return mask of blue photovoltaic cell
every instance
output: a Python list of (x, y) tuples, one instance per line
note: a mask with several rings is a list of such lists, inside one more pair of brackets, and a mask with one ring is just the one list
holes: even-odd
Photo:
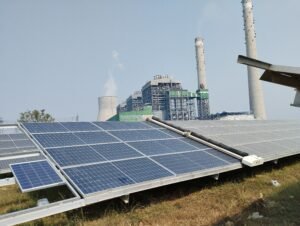
[(140, 130), (122, 131), (110, 131), (110, 133), (114, 135), (120, 139), (124, 141), (133, 141), (144, 140), (161, 139), (170, 138), (170, 136), (160, 131), (155, 129), (150, 129), (152, 130)]
[(85, 143), (77, 137), (71, 133), (50, 133), (48, 134), (33, 134), (33, 135), (37, 140), (44, 148), (57, 147), (67, 146), (80, 145)]
[(118, 142), (118, 140), (112, 136), (105, 132), (75, 132), (77, 133), (73, 133), (87, 144), (94, 144), (105, 143)]
[(61, 124), (69, 130), (72, 131), (97, 131), (101, 130), (100, 128), (96, 126), (89, 122), (61, 122)]
[(75, 146), (73, 147), (65, 147), (61, 148), (47, 149), (47, 151), (54, 160), (62, 167), (70, 166), (75, 165), (90, 163), (105, 161), (106, 160), (102, 157), (94, 150), (88, 146)]
[(174, 175), (165, 169), (160, 166), (147, 158), (141, 158), (139, 159), (125, 160), (112, 163), (115, 165), (123, 172), (136, 182), (142, 182), (161, 178)]
[(166, 140), (161, 140), (145, 141), (131, 142), (127, 143), (129, 144), (146, 155), (154, 155), (170, 153), (181, 152), (188, 151), (197, 150), (197, 148), (192, 146), (177, 139), (168, 139)]
[(67, 132), (68, 130), (59, 123), (23, 123), (23, 126), (31, 133), (40, 133), (63, 132)]
[(116, 122), (110, 121), (112, 122), (106, 121), (108, 122), (95, 122), (93, 123), (100, 127), (104, 129), (105, 130), (123, 130), (140, 129), (150, 129), (151, 127), (146, 124), (139, 122)]
[(219, 158), (214, 157), (203, 151), (195, 151), (197, 152), (192, 152), (181, 154), (185, 157), (198, 164), (202, 167), (206, 169), (211, 168), (220, 167), (226, 165), (228, 165), (228, 163), (223, 160), (217, 159)]
[(31, 162), (12, 164), (11, 167), (13, 173), (16, 178), (19, 185), (23, 193), (24, 192), (38, 189), (40, 188), (44, 188), (61, 184), (64, 182), (62, 180), (46, 160), (42, 160), (42, 161)]
[(162, 165), (166, 167), (172, 171), (177, 174), (187, 173), (189, 172), (198, 171), (203, 169), (203, 167), (187, 158), (182, 154), (170, 154), (172, 155), (167, 155), (151, 157), (153, 159), (158, 162)]
[(142, 156), (141, 154), (134, 150), (134, 149), (123, 143), (111, 143), (113, 144), (108, 144), (92, 145), (91, 147), (96, 151), (109, 160), (115, 160), (129, 158)]
[(97, 164), (85, 166), (70, 168), (64, 170), (67, 175), (80, 190), (83, 194), (87, 194), (96, 192), (108, 189), (119, 187), (135, 183), (119, 170), (110, 163), (103, 163), (101, 164)]

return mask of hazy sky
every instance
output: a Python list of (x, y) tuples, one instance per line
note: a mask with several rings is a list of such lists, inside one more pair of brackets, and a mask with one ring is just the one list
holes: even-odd
[[(18, 0), (0, 0), (0, 74), (1, 78), (0, 99), (0, 117), (8, 121), (16, 121), (20, 112), (33, 109), (45, 109), (59, 120), (70, 120), (78, 113), (81, 120), (95, 120), (98, 112), (97, 97), (109, 93), (116, 92), (120, 100), (125, 100), (130, 93), (139, 89), (156, 74), (168, 74), (181, 81), (184, 87), (195, 91), (197, 87), (194, 39), (197, 35), (205, 38), (205, 49), (207, 80), (210, 93), (211, 112), (230, 111), (249, 111), (248, 98), (247, 73), (246, 67), (236, 63), (238, 54), (245, 54), (242, 8), (241, 0), (163, 0), (100, 0), (96, 1), (54, 0)], [(257, 38), (258, 55), (260, 59), (276, 64), (300, 66), (299, 56), (300, 52), (300, 32), (299, 28), (300, 14), (300, 0), (254, 0), (254, 13)], [(268, 119), (294, 119), (299, 117), (300, 109), (289, 106), (294, 97), (294, 89), (264, 82), (263, 85)], [(114, 86), (114, 79), (117, 86), (108, 91), (107, 87)]]

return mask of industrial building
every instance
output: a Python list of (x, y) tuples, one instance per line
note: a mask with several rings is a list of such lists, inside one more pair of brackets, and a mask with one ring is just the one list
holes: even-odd
[(135, 91), (134, 93), (127, 98), (126, 103), (126, 107), (127, 111), (139, 111), (143, 110), (144, 105), (143, 102), (142, 92), (140, 91)]
[[(128, 97), (125, 103), (120, 104), (117, 109), (119, 116), (117, 117), (119, 120), (125, 117), (120, 117), (120, 114), (124, 115), (125, 112), (133, 118), (141, 119), (140, 115), (149, 115), (149, 106), (151, 109), (151, 114), (162, 119), (171, 120), (188, 120), (197, 119), (196, 106), (196, 100), (200, 96), (196, 93), (190, 92), (187, 90), (182, 88), (181, 82), (177, 80), (166, 75), (156, 75), (153, 79), (149, 81), (142, 87), (141, 91), (137, 91)], [(145, 113), (143, 109), (147, 109)], [(133, 117), (134, 114), (137, 117)]]

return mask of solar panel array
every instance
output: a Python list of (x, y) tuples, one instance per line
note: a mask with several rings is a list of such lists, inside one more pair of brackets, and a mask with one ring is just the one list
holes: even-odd
[(208, 147), (189, 140), (173, 132), (161, 128), (145, 122), (136, 122), (132, 123), (126, 122), (76, 122), (71, 123), (24, 123), (23, 126), (41, 146), (49, 157), (60, 169), (77, 190), (84, 196), (86, 196), (119, 187), (135, 185), (139, 183), (150, 182), (157, 180), (163, 180), (168, 177), (173, 178), (188, 173), (199, 172), (220, 169), (226, 166), (232, 166), (241, 167), (239, 160), (233, 158), (227, 155)]
[(300, 121), (279, 121), (265, 120), (229, 121), (216, 120), (214, 121), (175, 121), (169, 122), (175, 125), (194, 132), (237, 149), (250, 154), (255, 154), (264, 158), (265, 161), (273, 160), (287, 156), (295, 155), (300, 153)]
[(31, 140), (15, 126), (6, 127), (1, 125), (0, 130), (0, 157), (3, 156), (13, 155), (22, 153), (31, 152), (37, 151), (35, 146)]
[(6, 158), (0, 159), (0, 173), (6, 173), (11, 172), (10, 168), (10, 164), (25, 162), (40, 160), (45, 159), (45, 158), (42, 154), (36, 153), (36, 155), (26, 155), (19, 157), (21, 156), (14, 156), (14, 158)]
[(11, 166), (12, 171), (20, 188), (21, 188), (22, 192), (27, 192), (43, 188), (48, 188), (50, 187), (64, 184), (63, 180), (60, 177), (50, 165), (48, 161), (44, 160), (40, 160), (42, 161), (37, 161), (21, 163), (13, 164)]
[(5, 173), (11, 172), (9, 165), (15, 163), (38, 160), (46, 158), (40, 154), (34, 143), (15, 125), (8, 126), (4, 125), (0, 125), (0, 174)]

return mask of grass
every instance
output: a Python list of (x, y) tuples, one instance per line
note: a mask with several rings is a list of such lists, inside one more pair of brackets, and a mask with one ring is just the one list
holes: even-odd
[[(278, 165), (268, 164), (260, 167), (235, 171), (221, 175), (218, 182), (209, 177), (163, 187), (130, 195), (130, 205), (123, 204), (119, 199), (115, 199), (96, 204), (80, 209), (60, 214), (25, 224), (26, 225), (86, 225), (91, 226), (98, 225), (211, 225), (300, 225), (300, 156), (291, 158), (280, 161)], [(46, 193), (21, 194), (16, 186), (8, 186), (0, 189), (0, 214), (14, 210), (35, 205), (37, 199), (45, 196), (56, 197), (59, 189)], [(260, 219), (248, 218), (253, 212), (257, 212), (264, 217)], [(278, 187), (273, 186), (271, 182), (274, 178), (282, 185)]]

